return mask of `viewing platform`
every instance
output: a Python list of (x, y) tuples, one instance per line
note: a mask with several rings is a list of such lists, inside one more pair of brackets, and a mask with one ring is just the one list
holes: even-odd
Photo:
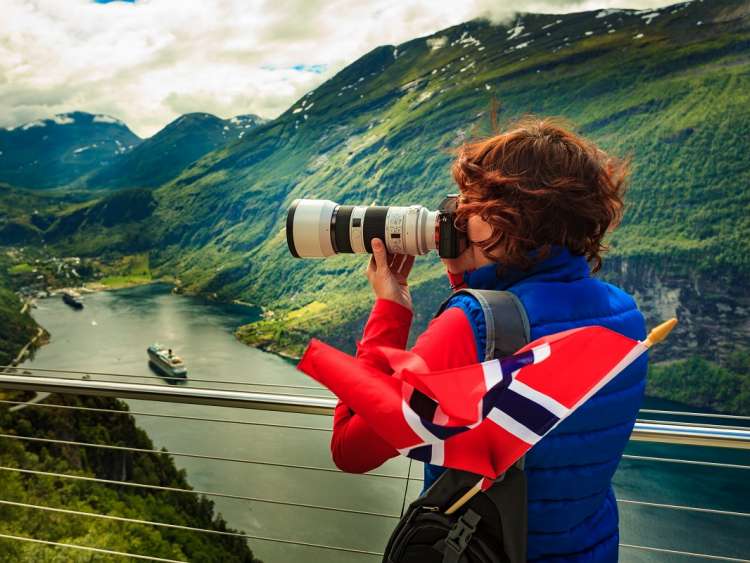
[[(76, 510), (68, 506), (21, 503), (0, 497), (0, 505), (73, 518), (96, 518), (136, 525), (178, 529), (199, 534), (223, 534), (246, 538), (253, 550), (268, 563), (300, 560), (333, 563), (379, 562), (388, 537), (405, 507), (420, 493), (422, 487), (421, 464), (399, 457), (364, 475), (343, 474), (331, 464), (328, 443), (335, 398), (322, 387), (252, 382), (220, 389), (222, 381), (211, 381), (211, 387), (191, 387), (124, 381), (138, 376), (103, 373), (24, 368), (0, 367), (0, 389), (128, 399), (132, 410), (117, 410), (2, 399), (0, 409), (67, 409), (79, 416), (133, 416), (136, 420), (153, 419), (178, 421), (189, 432), (207, 426), (217, 433), (242, 433), (250, 445), (263, 441), (272, 444), (276, 455), (251, 457), (223, 446), (219, 437), (214, 451), (162, 451), (36, 435), (0, 434), (0, 440), (17, 440), (57, 446), (104, 449), (129, 455), (156, 454), (173, 456), (179, 467), (185, 467), (194, 490), (121, 480), (43, 471), (33, 467), (0, 466), (0, 474), (13, 471), (30, 477), (97, 482), (108, 486), (140, 488), (179, 494), (202, 495), (214, 501), (232, 528), (241, 528), (244, 532), (227, 532)], [(643, 409), (614, 480), (620, 512), (620, 560), (625, 561), (680, 561), (687, 560), (750, 561), (750, 498), (738, 498), (735, 505), (679, 503), (664, 487), (671, 478), (710, 497), (728, 482), (745, 482), (750, 475), (750, 417)], [(105, 545), (75, 545), (51, 541), (39, 534), (28, 537), (0, 533), (2, 539), (46, 544), (71, 551), (106, 554), (142, 560), (175, 561), (132, 550), (132, 554), (111, 550)], [(194, 479), (193, 463), (231, 464), (236, 479), (216, 479), (207, 487), (204, 469), (200, 486)], [(319, 444), (319, 455), (298, 457), (294, 445), (302, 440)], [(653, 522), (674, 522), (674, 534), (665, 535), (649, 529)], [(197, 416), (196, 406), (221, 407), (222, 417)], [(320, 525), (313, 530), (303, 524), (311, 516)], [(623, 478), (637, 471), (638, 487)], [(227, 511), (246, 515), (241, 523)], [(717, 453), (730, 452), (737, 463)]]

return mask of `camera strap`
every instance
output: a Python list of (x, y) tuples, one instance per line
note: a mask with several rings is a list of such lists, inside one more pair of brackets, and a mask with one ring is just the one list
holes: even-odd
[[(527, 496), (523, 457), (511, 467), (486, 491), (473, 496), (454, 513), (445, 512), (476, 483), (477, 475), (454, 469), (447, 469), (419, 498), (412, 502), (391, 536), (382, 559), (386, 563), (525, 563), (527, 550)], [(482, 308), (486, 329), (485, 361), (511, 355), (530, 341), (529, 323), (524, 307), (515, 295), (506, 291), (463, 289), (452, 293), (451, 298), (459, 294), (471, 295)], [(447, 307), (450, 298), (439, 307), (436, 317)]]
[(442, 303), (435, 316), (443, 312), (452, 298), (462, 294), (469, 295), (476, 299), (483, 312), (486, 330), (486, 341), (483, 362), (511, 355), (517, 351), (530, 341), (530, 328), (525, 309), (516, 295), (509, 291), (485, 290), (465, 288), (452, 293), (450, 298)]

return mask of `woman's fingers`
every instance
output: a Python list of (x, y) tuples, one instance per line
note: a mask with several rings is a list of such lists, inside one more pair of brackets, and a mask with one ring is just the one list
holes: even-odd
[(414, 263), (415, 257), (401, 254), (392, 254), (388, 253), (382, 240), (376, 238), (371, 241), (372, 249), (372, 255), (365, 273), (371, 282), (377, 277), (382, 279), (394, 277), (399, 285), (407, 285), (406, 281)]
[(380, 239), (374, 238), (371, 242), (373, 257), (376, 267), (377, 273), (385, 274), (389, 267), (385, 246)]

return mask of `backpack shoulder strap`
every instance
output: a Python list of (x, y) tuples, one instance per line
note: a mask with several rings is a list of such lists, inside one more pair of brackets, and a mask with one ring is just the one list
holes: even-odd
[[(511, 355), (530, 341), (530, 328), (525, 309), (516, 295), (508, 291), (469, 289), (462, 289), (453, 293), (451, 297), (462, 294), (469, 295), (476, 299), (483, 311), (486, 329), (485, 361)], [(441, 313), (446, 307), (450, 298), (440, 306), (437, 314)]]

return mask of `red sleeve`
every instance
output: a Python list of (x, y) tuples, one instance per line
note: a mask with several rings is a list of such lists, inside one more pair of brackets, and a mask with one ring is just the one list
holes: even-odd
[[(340, 401), (335, 410), (331, 450), (334, 462), (341, 470), (354, 473), (362, 473), (372, 470), (399, 453), (368, 426), (368, 424)], [(423, 358), (431, 370), (447, 369), (475, 363), (477, 357), (476, 344), (471, 326), (463, 311), (457, 308), (449, 308), (431, 322), (425, 332), (419, 336), (412, 351)], [(358, 346), (357, 358), (384, 372), (391, 372), (381, 355), (373, 352), (374, 346), (389, 346), (404, 349), (406, 345), (412, 314), (407, 308), (387, 300), (378, 299), (365, 326), (363, 337)]]
[(358, 344), (356, 357), (361, 361), (385, 373), (391, 373), (390, 367), (381, 354), (374, 353), (374, 349), (379, 346), (387, 346), (405, 350), (413, 315), (412, 311), (404, 306), (392, 301), (384, 299), (377, 299), (374, 305), (364, 329), (362, 338)]

